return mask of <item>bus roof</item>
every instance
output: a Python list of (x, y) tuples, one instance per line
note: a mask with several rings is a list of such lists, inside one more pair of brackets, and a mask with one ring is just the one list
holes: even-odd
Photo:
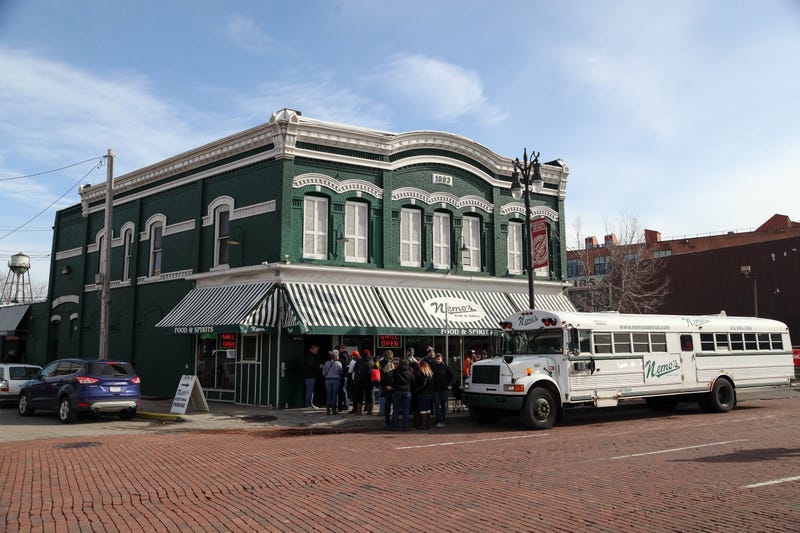
[(789, 328), (783, 323), (775, 320), (752, 317), (734, 317), (723, 314), (711, 315), (666, 315), (644, 314), (622, 314), (615, 312), (594, 312), (590, 313), (574, 312), (557, 312), (538, 310), (524, 310), (516, 313), (507, 319), (514, 330), (529, 330), (544, 327), (569, 325), (576, 328), (585, 329), (615, 331), (662, 331), (767, 332), (786, 332)]

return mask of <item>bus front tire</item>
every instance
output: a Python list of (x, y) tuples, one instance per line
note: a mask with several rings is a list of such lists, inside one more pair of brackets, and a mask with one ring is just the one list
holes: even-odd
[(558, 407), (551, 392), (544, 388), (540, 387), (534, 387), (527, 396), (522, 412), (523, 421), (528, 428), (535, 429), (548, 429), (552, 427), (557, 419)]
[(735, 390), (731, 382), (724, 378), (718, 378), (715, 382), (710, 392), (698, 396), (698, 405), (702, 411), (716, 413), (723, 413), (731, 411), (736, 402), (736, 397)]

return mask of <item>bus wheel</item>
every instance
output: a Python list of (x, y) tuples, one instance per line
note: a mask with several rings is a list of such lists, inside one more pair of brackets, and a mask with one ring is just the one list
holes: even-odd
[(715, 382), (710, 393), (698, 395), (698, 404), (701, 409), (706, 412), (723, 413), (728, 412), (734, 407), (736, 398), (735, 390), (730, 382), (724, 378), (718, 378)]
[(528, 428), (535, 429), (550, 429), (554, 424), (557, 417), (558, 408), (551, 392), (544, 388), (540, 387), (534, 387), (527, 396), (522, 412), (523, 421)]
[(476, 407), (470, 407), (469, 410), (470, 417), (479, 424), (484, 425), (495, 424), (499, 417), (498, 413), (492, 410), (478, 408)]

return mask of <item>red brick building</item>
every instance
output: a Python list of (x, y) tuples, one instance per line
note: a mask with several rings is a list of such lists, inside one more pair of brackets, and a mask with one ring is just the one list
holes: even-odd
[[(669, 314), (707, 314), (725, 311), (728, 315), (757, 316), (779, 320), (789, 325), (794, 346), (800, 344), (800, 222), (791, 221), (788, 216), (777, 214), (753, 231), (661, 240), (660, 232), (646, 229), (644, 243), (627, 246), (643, 260), (655, 259), (665, 261), (661, 274), (669, 279), (669, 292), (658, 312)], [(601, 246), (593, 236), (586, 239), (586, 249), (567, 251), (568, 278), (572, 281), (604, 275), (606, 266), (603, 260), (609, 256), (611, 247), (621, 246), (614, 235), (606, 235)]]

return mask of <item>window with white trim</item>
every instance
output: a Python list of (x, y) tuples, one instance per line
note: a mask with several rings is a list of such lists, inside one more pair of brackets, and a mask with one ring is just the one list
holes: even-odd
[(435, 212), (433, 223), (433, 266), (437, 269), (450, 269), (451, 263), (450, 214), (443, 212)]
[(149, 276), (155, 276), (161, 274), (162, 254), (162, 243), (163, 225), (160, 223), (154, 223), (150, 229), (149, 242), (150, 240), (149, 268), (148, 272)]
[(404, 208), (401, 211), (400, 246), (400, 266), (421, 267), (421, 213), (420, 209)]
[(324, 197), (314, 196), (306, 196), (304, 200), (303, 245), (303, 257), (311, 259), (327, 259), (328, 255), (328, 199)]
[[(103, 246), (105, 240), (105, 236), (103, 235), (97, 239), (98, 249), (98, 274), (102, 273), (104, 257), (105, 257)], [(108, 265), (106, 267), (108, 270)]]
[(256, 362), (259, 360), (258, 353), (258, 335), (249, 335), (241, 335), (241, 347), (240, 360), (244, 362)]
[(131, 276), (130, 267), (131, 267), (133, 242), (133, 231), (130, 229), (126, 229), (123, 234), (123, 271), (122, 280), (124, 281), (129, 280)]
[(463, 270), (478, 272), (481, 270), (481, 247), (480, 220), (478, 217), (470, 216), (465, 216), (462, 221), (462, 236), (464, 243), (468, 251), (464, 254), (468, 257), (463, 257)]
[(363, 202), (347, 201), (345, 207), (345, 217), (344, 236), (346, 240), (344, 245), (345, 261), (359, 263), (366, 263), (368, 254), (368, 241), (367, 237), (368, 231), (368, 204)]
[(521, 222), (509, 222), (508, 226), (507, 245), (507, 251), (508, 273), (514, 275), (523, 273), (523, 263), (522, 240), (523, 231)]
[(216, 208), (214, 216), (215, 239), (214, 262), (214, 266), (227, 265), (229, 262), (229, 249), (230, 229), (230, 211), (228, 206)]

